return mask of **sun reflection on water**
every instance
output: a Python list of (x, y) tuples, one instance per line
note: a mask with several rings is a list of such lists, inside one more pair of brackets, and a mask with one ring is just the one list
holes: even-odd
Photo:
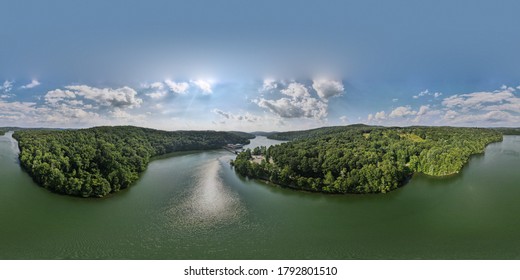
[(198, 168), (194, 173), (194, 186), (188, 190), (187, 196), (180, 205), (172, 205), (168, 214), (174, 221), (176, 227), (190, 228), (192, 230), (205, 229), (227, 225), (238, 222), (244, 217), (246, 211), (237, 194), (224, 184), (220, 175), (222, 164), (217, 158), (208, 162)]

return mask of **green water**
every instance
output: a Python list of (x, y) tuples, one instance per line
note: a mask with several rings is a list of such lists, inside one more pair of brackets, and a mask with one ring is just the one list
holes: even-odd
[[(20, 169), (17, 161), (16, 144), (8, 134), (0, 138), (0, 259), (358, 259), (520, 259), (520, 137), (506, 136), (503, 142), (489, 145), (484, 155), (474, 156), (460, 174), (447, 178), (434, 178), (421, 175), (414, 176), (405, 187), (387, 194), (371, 195), (326, 195), (293, 191), (272, 186), (238, 177), (228, 165), (233, 155), (226, 151), (215, 151), (180, 154), (153, 160), (140, 180), (129, 189), (104, 199), (84, 199), (53, 194), (34, 184), (29, 176)], [(251, 145), (278, 143), (259, 136)]]

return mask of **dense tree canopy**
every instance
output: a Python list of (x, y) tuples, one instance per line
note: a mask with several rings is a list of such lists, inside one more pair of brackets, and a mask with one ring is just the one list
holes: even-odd
[(497, 131), (503, 134), (504, 135), (520, 135), (520, 128), (502, 127), (498, 128), (493, 128)]
[(4, 135), (6, 132), (16, 130), (20, 128), (10, 127), (0, 127), (0, 136)]
[(138, 179), (140, 173), (145, 170), (151, 157), (178, 151), (215, 149), (223, 146), (228, 143), (249, 143), (247, 139), (232, 133), (209, 131), (181, 131), (169, 132), (128, 126), (123, 127), (100, 127), (76, 130), (24, 130), (16, 131), (13, 137), (17, 139), (20, 149), (20, 161), (22, 166), (38, 184), (54, 192), (71, 195), (87, 197), (101, 197), (128, 187)]
[[(279, 133), (269, 136), (275, 139), (292, 141), (278, 145), (240, 153), (232, 163), (239, 174), (253, 178), (258, 178), (292, 188), (332, 193), (377, 193), (391, 191), (402, 185), (412, 173), (419, 172), (434, 176), (445, 176), (459, 172), (471, 155), (483, 152), (487, 144), (502, 141), (502, 134), (492, 129), (474, 128), (428, 127), (388, 128), (357, 125), (344, 127), (331, 127), (306, 131)], [(260, 158), (254, 154), (261, 154)]]

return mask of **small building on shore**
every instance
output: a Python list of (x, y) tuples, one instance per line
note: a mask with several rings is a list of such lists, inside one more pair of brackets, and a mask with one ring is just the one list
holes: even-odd
[(227, 144), (227, 147), (231, 149), (237, 150), (238, 149), (242, 149), (243, 147), (243, 145), (241, 144)]

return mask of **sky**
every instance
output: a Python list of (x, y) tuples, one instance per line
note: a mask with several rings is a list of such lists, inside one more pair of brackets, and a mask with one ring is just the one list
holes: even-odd
[(192, 129), (259, 131), (283, 131), (359, 123), (392, 126), (428, 125), (471, 126), (520, 126), (520, 1), (445, 1), (396, 0), (392, 1), (314, 1), (252, 1), (230, 0), (142, 1), (60, 0), (34, 1), (0, 0), (0, 126), (80, 128), (103, 125), (135, 125), (167, 130)]

